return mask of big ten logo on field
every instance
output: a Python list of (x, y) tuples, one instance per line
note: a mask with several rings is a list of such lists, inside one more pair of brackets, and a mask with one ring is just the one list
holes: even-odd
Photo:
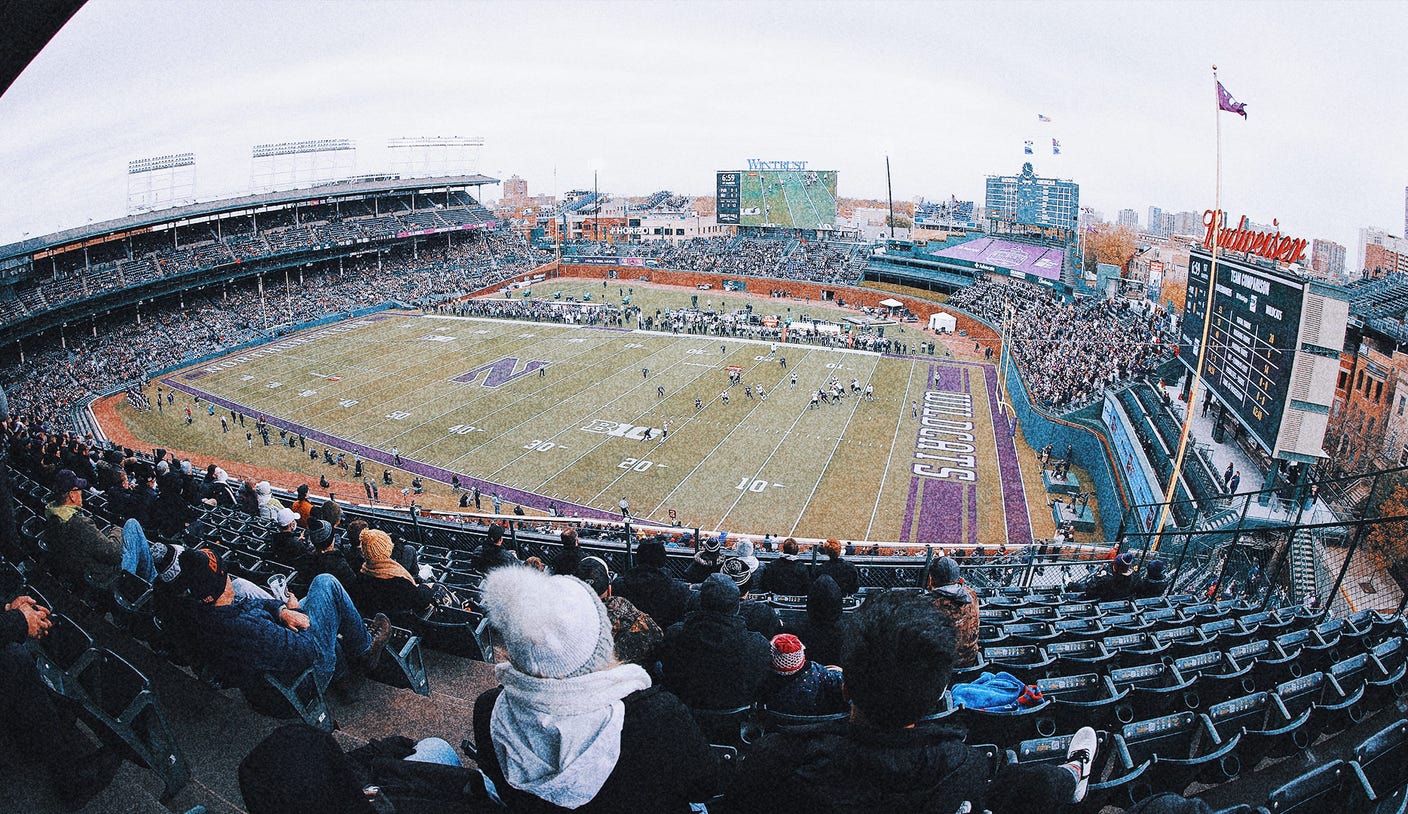
[(594, 433), (603, 434), (614, 437), (638, 440), (644, 440), (647, 432), (654, 436), (658, 437), (660, 430), (656, 428), (604, 420), (593, 420), (588, 425), (581, 427), (583, 431)]
[(522, 370), (517, 369), (519, 361), (517, 357), (504, 357), (455, 377), (449, 380), (458, 383), (472, 383), (481, 376), (484, 377), (482, 387), (496, 388), (538, 371), (548, 366), (550, 362), (543, 360), (531, 360), (526, 362)]

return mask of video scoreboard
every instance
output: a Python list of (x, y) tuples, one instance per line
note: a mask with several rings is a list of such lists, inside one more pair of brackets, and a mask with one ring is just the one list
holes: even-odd
[(716, 216), (718, 224), (751, 227), (767, 227), (816, 230), (834, 229), (836, 218), (837, 171), (807, 170), (804, 162), (751, 161), (749, 170), (722, 170), (716, 173)]
[(1348, 314), (1348, 303), (1339, 289), (1302, 278), (1285, 270), (1219, 253), (1215, 291), (1209, 291), (1212, 265), (1210, 252), (1196, 247), (1190, 254), (1187, 290), (1179, 347), (1179, 358), (1191, 371), (1196, 365), (1210, 296), (1212, 305), (1202, 380), (1215, 399), (1227, 408), (1264, 450), (1274, 457), (1319, 457)]

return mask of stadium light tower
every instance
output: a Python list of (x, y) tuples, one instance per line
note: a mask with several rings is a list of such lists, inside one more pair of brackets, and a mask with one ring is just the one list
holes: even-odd
[(186, 152), (129, 160), (127, 172), (127, 207), (129, 213), (148, 211), (166, 206), (177, 206), (194, 201), (195, 174), (195, 161), (193, 153)]
[(885, 157), (886, 169), (887, 193), (889, 216), (889, 229), (890, 239), (893, 240), (895, 236), (895, 220), (891, 179), (890, 160), (887, 152)]

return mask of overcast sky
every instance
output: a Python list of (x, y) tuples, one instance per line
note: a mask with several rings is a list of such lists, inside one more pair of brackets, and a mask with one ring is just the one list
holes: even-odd
[[(126, 214), (126, 161), (192, 150), (200, 200), (249, 190), (252, 144), (315, 138), (355, 138), (359, 174), (387, 168), (385, 139), (398, 136), (484, 136), (479, 170), (495, 177), (524, 176), (533, 194), (590, 186), (597, 169), (603, 191), (625, 195), (661, 189), (712, 195), (714, 170), (742, 167), (748, 158), (807, 160), (814, 169), (839, 169), (842, 196), (883, 197), (885, 153), (891, 155), (896, 199), (957, 197), (982, 201), (984, 175), (1012, 173), (1030, 159), (1040, 174), (1077, 180), (1082, 202), (1112, 219), (1125, 208), (1203, 211), (1214, 198), (1214, 62), (1226, 87), (1247, 106), (1249, 120), (1222, 113), (1223, 208), (1304, 238), (1328, 237), (1346, 245), (1353, 263), (1359, 226), (1374, 225), (1402, 235), (1408, 170), (1407, 3), (818, 3), (265, 2), (89, 0), (0, 100), (0, 244)], [(1036, 141), (1036, 156), (1021, 154), (1026, 139)], [(1051, 138), (1061, 141), (1062, 156), (1051, 156)]]

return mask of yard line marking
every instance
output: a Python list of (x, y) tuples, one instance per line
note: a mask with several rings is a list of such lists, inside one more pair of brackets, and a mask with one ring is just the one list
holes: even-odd
[[(787, 436), (811, 410), (808, 408), (799, 410), (797, 415), (788, 430), (784, 432), (783, 437), (776, 442), (773, 449), (754, 474), (749, 480), (755, 480), (759, 478), (766, 467), (783, 445)], [(740, 494), (714, 525), (715, 530), (722, 528), (726, 519), (749, 492), (740, 492)], [(825, 471), (825, 466), (818, 476), (818, 484)], [(874, 371), (873, 367), (867, 376), (867, 382)], [(860, 397), (856, 396), (856, 409), (859, 405)], [(749, 430), (756, 431), (751, 426)], [(853, 407), (852, 418), (855, 410)]]
[(879, 510), (882, 496), (890, 470), (894, 452), (899, 436), (899, 430), (903, 420), (903, 414), (906, 406), (905, 402), (909, 395), (913, 384), (914, 372), (918, 365), (911, 362), (909, 378), (903, 396), (899, 401), (899, 409), (896, 420), (895, 430), (892, 434), (892, 440), (881, 482), (875, 496), (875, 504), (866, 530), (865, 539), (871, 539), (870, 533)]
[[(811, 492), (803, 504), (788, 536), (793, 535), (812, 500), (833, 460), (844, 433), (844, 428), (836, 439), (831, 451), (828, 455), (825, 463), (816, 479)], [(847, 419), (845, 426), (849, 426), (862, 399), (856, 398), (850, 415)]]

